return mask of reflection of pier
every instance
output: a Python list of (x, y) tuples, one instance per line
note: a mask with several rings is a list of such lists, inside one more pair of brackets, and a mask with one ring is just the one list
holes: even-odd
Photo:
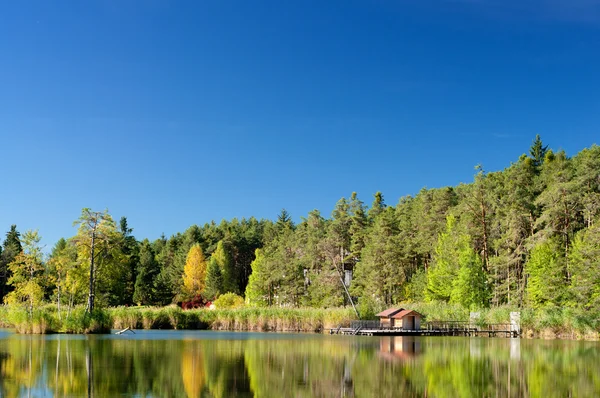
[(401, 327), (388, 326), (378, 321), (353, 321), (350, 327), (333, 329), (329, 332), (333, 334), (372, 336), (474, 336), (497, 337), (519, 337), (520, 331), (511, 324), (492, 324), (480, 326), (472, 324), (467, 321), (434, 321), (425, 323), (418, 329), (408, 329)]

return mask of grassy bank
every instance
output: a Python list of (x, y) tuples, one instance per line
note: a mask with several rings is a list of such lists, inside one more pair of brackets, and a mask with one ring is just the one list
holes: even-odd
[(175, 306), (154, 308), (150, 307), (140, 308), (132, 308), (120, 307), (109, 309), (113, 322), (113, 327), (119, 329), (129, 328), (146, 329), (199, 329), (222, 330), (319, 332), (343, 324), (347, 325), (356, 318), (352, 310), (347, 308), (325, 309), (301, 308), (256, 308), (222, 309), (210, 310), (206, 309), (182, 310)]
[[(495, 324), (510, 324), (510, 312), (517, 311), (521, 313), (521, 328), (523, 332), (523, 337), (534, 338), (596, 339), (600, 339), (600, 314), (569, 308), (562, 308), (554, 307), (550, 308), (534, 309), (529, 308), (521, 309), (509, 306), (502, 306), (492, 308), (477, 310), (480, 314), (478, 324), (484, 325)], [(453, 305), (446, 303), (410, 303), (401, 306), (415, 310), (424, 315), (428, 321), (454, 320), (459, 321), (469, 321), (470, 310), (458, 305)]]
[[(0, 306), (0, 327), (13, 327), (20, 333), (104, 333), (114, 329), (179, 329), (290, 332), (319, 332), (342, 325), (347, 327), (356, 317), (351, 308), (318, 309), (314, 308), (258, 308), (246, 307), (235, 309), (203, 309), (183, 310), (177, 306), (157, 307), (120, 307), (98, 310), (86, 315), (84, 307), (76, 307), (68, 314), (64, 311), (59, 315), (55, 305), (47, 305), (34, 311), (31, 317), (23, 307)], [(567, 308), (521, 309), (521, 326), (524, 337), (537, 338), (600, 339), (600, 315)], [(406, 303), (399, 306), (416, 310), (425, 316), (426, 321), (469, 321), (470, 311), (460, 306), (443, 303)], [(510, 323), (509, 315), (511, 311), (520, 311), (515, 307), (505, 306), (480, 310), (479, 325)]]
[(85, 312), (85, 307), (76, 307), (69, 311), (63, 311), (59, 314), (56, 306), (52, 305), (47, 305), (34, 309), (31, 315), (25, 308), (18, 306), (0, 306), (0, 326), (3, 327), (15, 328), (18, 333), (27, 334), (68, 333), (80, 334), (103, 333), (109, 332), (112, 325), (112, 321), (108, 312), (104, 310), (95, 310), (90, 314)]
[(63, 311), (60, 317), (55, 306), (47, 305), (34, 311), (32, 316), (22, 307), (0, 306), (0, 326), (15, 328), (18, 333), (32, 333), (36, 334), (53, 333), (104, 333), (114, 329), (180, 329), (257, 331), (300, 332), (318, 332), (341, 325), (347, 325), (356, 318), (352, 310), (346, 308), (324, 309), (302, 308), (247, 308), (213, 310), (205, 309), (183, 310), (177, 306), (157, 307), (120, 307), (95, 310), (91, 315), (86, 313), (84, 307), (76, 307), (68, 314)]

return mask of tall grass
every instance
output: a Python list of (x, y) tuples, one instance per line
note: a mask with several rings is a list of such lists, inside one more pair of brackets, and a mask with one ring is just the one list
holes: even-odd
[(104, 333), (109, 333), (112, 326), (112, 319), (109, 311), (102, 309), (96, 309), (91, 312), (91, 314), (86, 311), (85, 307), (80, 306), (73, 308), (69, 314), (65, 314), (57, 331), (63, 333), (85, 334)]
[(118, 329), (131, 328), (158, 329), (201, 329), (224, 330), (275, 331), (307, 331), (314, 332), (336, 327), (342, 324), (348, 325), (356, 318), (351, 309), (342, 308), (336, 309), (290, 308), (256, 308), (246, 307), (234, 309), (201, 309), (183, 310), (175, 306), (166, 307), (148, 307), (144, 308), (136, 307), (131, 308), (121, 307), (111, 309), (110, 312), (113, 319), (113, 327)]
[(112, 321), (108, 313), (104, 310), (95, 310), (90, 314), (85, 311), (85, 307), (75, 307), (69, 313), (63, 312), (59, 315), (56, 306), (52, 305), (46, 305), (37, 308), (30, 314), (26, 308), (19, 306), (4, 306), (0, 307), (0, 324), (4, 327), (10, 327), (15, 329), (17, 333), (26, 334), (69, 333), (102, 333), (109, 332), (112, 325)]
[[(24, 307), (10, 306), (0, 306), (0, 327), (14, 327), (18, 333), (107, 333), (112, 329), (187, 329), (210, 330), (266, 331), (275, 332), (319, 332), (341, 326), (349, 326), (356, 316), (351, 308), (318, 309), (314, 308), (289, 308), (269, 307), (265, 308), (245, 307), (233, 309), (202, 309), (183, 310), (175, 305), (164, 307), (119, 307), (95, 310), (89, 315), (83, 306), (73, 308), (68, 314), (64, 311), (59, 315), (55, 305), (47, 305), (36, 309), (31, 316)], [(510, 311), (520, 311), (523, 334), (529, 337), (578, 338), (600, 338), (600, 314), (568, 308), (520, 309), (508, 306), (480, 310), (479, 324), (506, 324), (510, 322)], [(469, 321), (470, 311), (460, 306), (446, 303), (405, 303), (397, 306), (415, 310), (424, 315), (426, 321)]]
[(43, 308), (34, 309), (31, 314), (26, 308), (18, 306), (5, 307), (3, 311), (3, 326), (15, 327), (17, 333), (26, 334), (44, 334), (53, 332), (57, 324), (57, 321), (53, 313)]

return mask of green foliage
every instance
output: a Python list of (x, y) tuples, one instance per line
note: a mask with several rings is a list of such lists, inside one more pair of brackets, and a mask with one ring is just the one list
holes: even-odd
[(428, 301), (445, 301), (458, 304), (468, 308), (475, 308), (486, 306), (489, 300), (486, 276), (482, 268), (481, 258), (476, 254), (471, 246), (470, 237), (457, 226), (455, 217), (450, 215), (447, 220), (446, 231), (440, 234), (436, 248), (434, 262), (427, 275), (427, 288), (424, 295)]
[(413, 275), (410, 281), (406, 286), (406, 291), (405, 295), (408, 302), (424, 302), (426, 298), (425, 294), (427, 287), (427, 275), (426, 270), (420, 269)]
[(290, 214), (289, 213), (284, 207), (280, 212), (277, 218), (276, 226), (279, 230), (286, 229), (292, 229), (294, 228), (294, 224)]
[(6, 238), (2, 245), (2, 250), (0, 250), (0, 301), (4, 302), (4, 298), (12, 289), (8, 282), (11, 276), (11, 272), (8, 265), (13, 262), (18, 254), (22, 252), (22, 247), (20, 239), (21, 234), (18, 231), (16, 225), (11, 225), (10, 229), (6, 234)]
[(458, 259), (459, 267), (457, 278), (452, 283), (452, 288), (450, 300), (451, 303), (456, 303), (468, 308), (480, 308), (487, 305), (489, 301), (486, 276), (482, 268), (482, 263), (480, 258), (470, 247), (466, 246), (458, 253), (459, 257)]
[(600, 223), (596, 223), (587, 229), (580, 231), (576, 237), (569, 256), (569, 266), (571, 277), (571, 283), (569, 289), (572, 300), (572, 305), (576, 307), (597, 313), (600, 313)]
[(363, 296), (359, 301), (358, 306), (358, 311), (361, 319), (366, 320), (373, 320), (377, 319), (375, 315), (385, 308), (383, 302), (378, 302), (371, 297), (367, 296)]
[(65, 333), (89, 334), (102, 333), (109, 333), (112, 326), (112, 319), (108, 310), (104, 309), (96, 309), (90, 312), (86, 307), (79, 306), (72, 309), (72, 311), (64, 318), (58, 331)]
[(409, 280), (410, 269), (407, 265), (398, 238), (398, 224), (393, 208), (387, 208), (380, 213), (368, 235), (361, 256), (361, 260), (356, 266), (354, 282), (351, 288), (352, 294), (362, 297), (370, 297), (374, 301), (390, 304), (402, 298), (403, 291), (402, 286)]
[(120, 250), (120, 244), (122, 236), (117, 230), (116, 224), (107, 210), (99, 213), (88, 208), (84, 208), (80, 217), (74, 223), (79, 229), (73, 241), (77, 249), (78, 260), (81, 261), (86, 272), (87, 276), (79, 275), (85, 279), (78, 283), (79, 287), (87, 283), (87, 304), (88, 312), (92, 312), (97, 301), (102, 305), (114, 304), (119, 295), (123, 295), (125, 283), (128, 279), (125, 258)]
[(209, 261), (206, 279), (206, 287), (204, 293), (204, 297), (209, 300), (213, 300), (217, 297), (224, 291), (223, 286), (223, 279), (220, 267), (213, 255)]
[[(108, 213), (82, 209), (76, 236), (58, 241), (47, 261), (19, 255), (24, 247), (24, 239), (13, 224), (0, 249), (0, 297), (14, 303), (28, 303), (30, 316), (46, 299), (56, 303), (59, 320), (76, 307), (87, 303), (88, 308), (137, 304), (166, 305), (200, 293), (210, 298), (229, 291), (245, 295), (249, 306), (334, 307), (351, 305), (351, 301), (359, 302), (367, 315), (371, 308), (387, 307), (406, 301), (417, 303), (423, 301), (452, 303), (469, 308), (535, 307), (548, 308), (568, 306), (578, 310), (600, 311), (597, 226), (600, 215), (600, 147), (594, 145), (569, 158), (564, 151), (553, 152), (537, 136), (528, 152), (504, 170), (486, 173), (479, 165), (472, 183), (434, 189), (424, 188), (415, 195), (401, 198), (395, 206), (386, 205), (382, 192), (377, 192), (370, 207), (365, 206), (356, 193), (337, 201), (328, 219), (317, 210), (312, 211), (296, 226), (287, 211), (282, 210), (275, 222), (253, 218), (195, 225), (168, 238), (163, 236), (153, 242), (136, 240), (124, 216), (117, 225)], [(198, 249), (211, 260), (184, 277), (189, 253)], [(189, 315), (173, 315), (185, 323)], [(27, 275), (22, 271), (28, 267), (37, 270)]]
[(160, 268), (158, 263), (155, 258), (155, 254), (153, 249), (148, 240), (144, 240), (141, 244), (139, 250), (139, 261), (133, 299), (138, 305), (142, 305), (154, 304), (158, 302), (157, 294), (157, 282), (156, 280), (160, 272)]
[(565, 299), (566, 289), (566, 273), (564, 257), (560, 257), (561, 249), (556, 239), (551, 239), (535, 246), (532, 250), (529, 258), (525, 266), (525, 271), (529, 274), (526, 291), (528, 303), (534, 308), (538, 308), (546, 306), (554, 306), (561, 305)]
[(245, 304), (244, 298), (231, 292), (229, 292), (219, 296), (213, 303), (216, 309), (234, 309), (243, 307)]
[(41, 238), (37, 231), (27, 231), (23, 236), (23, 249), (8, 266), (12, 275), (7, 282), (15, 289), (7, 294), (4, 299), (5, 303), (14, 305), (23, 304), (27, 309), (31, 319), (33, 316), (34, 308), (38, 307), (42, 302), (44, 294), (42, 286), (43, 271), (42, 254), (39, 245)]
[(534, 162), (534, 165), (537, 167), (541, 166), (545, 158), (546, 153), (548, 149), (548, 145), (544, 146), (542, 142), (541, 138), (539, 134), (537, 134), (533, 142), (529, 151), (530, 155)]
[[(229, 292), (238, 293), (238, 281), (239, 279), (234, 266), (234, 261), (232, 253), (232, 246), (230, 242), (222, 240), (220, 240), (215, 251), (211, 257), (211, 261), (218, 266), (221, 277), (221, 285), (215, 285), (216, 289), (212, 289), (213, 291), (222, 292)], [(217, 276), (213, 270), (213, 277)]]
[(257, 249), (255, 259), (252, 263), (252, 272), (250, 276), (248, 285), (246, 289), (245, 295), (249, 305), (258, 306), (263, 306), (270, 305), (273, 300), (274, 291), (271, 279), (272, 276), (268, 269), (268, 265), (262, 250)]

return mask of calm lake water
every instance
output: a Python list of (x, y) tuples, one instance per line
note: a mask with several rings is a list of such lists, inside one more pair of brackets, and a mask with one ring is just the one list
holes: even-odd
[(277, 334), (195, 331), (138, 331), (134, 334), (89, 336), (72, 335), (25, 336), (0, 330), (0, 397), (66, 397), (79, 396), (102, 397), (126, 396), (147, 397), (485, 397), (600, 397), (600, 345), (595, 342), (557, 341), (449, 337), (358, 337), (300, 334)]

